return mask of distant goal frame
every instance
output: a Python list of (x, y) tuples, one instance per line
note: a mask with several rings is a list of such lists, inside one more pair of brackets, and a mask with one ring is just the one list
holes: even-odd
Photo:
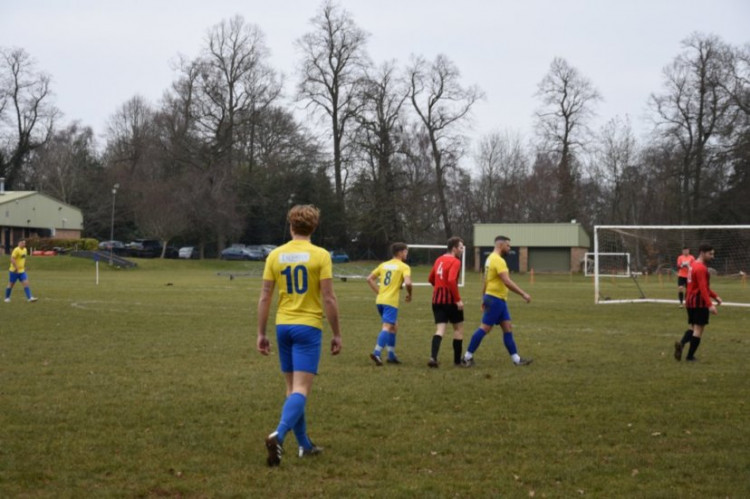
[[(608, 299), (601, 299), (599, 278), (603, 276), (599, 272), (599, 230), (606, 230), (706, 230), (750, 230), (750, 225), (739, 225), (594, 225), (594, 251), (592, 252), (594, 257), (594, 304), (601, 304), (647, 303), (666, 303), (673, 304), (678, 300), (648, 298)], [(723, 301), (722, 306), (750, 307), (750, 303), (734, 302), (729, 302)], [(629, 272), (637, 284), (637, 273)]]

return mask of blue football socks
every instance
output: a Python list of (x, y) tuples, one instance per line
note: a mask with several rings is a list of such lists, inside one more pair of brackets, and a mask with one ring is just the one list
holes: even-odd
[(482, 341), (486, 334), (484, 330), (481, 327), (476, 330), (471, 339), (467, 351), (472, 354), (478, 349)]
[(505, 332), (503, 335), (503, 341), (506, 348), (508, 352), (511, 356), (517, 354), (517, 349), (512, 332)]
[(287, 397), (282, 409), (281, 418), (277, 430), (279, 441), (283, 443), (286, 434), (296, 426), (300, 418), (303, 417), (306, 401), (306, 397), (300, 393), (294, 392)]

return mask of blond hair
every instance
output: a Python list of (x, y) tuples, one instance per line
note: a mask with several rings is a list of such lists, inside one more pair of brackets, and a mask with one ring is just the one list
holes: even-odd
[(294, 234), (304, 236), (309, 236), (314, 232), (318, 225), (320, 216), (320, 210), (313, 205), (296, 205), (288, 211), (287, 219)]

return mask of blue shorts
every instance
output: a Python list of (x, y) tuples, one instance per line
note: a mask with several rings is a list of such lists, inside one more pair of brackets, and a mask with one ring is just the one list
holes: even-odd
[(498, 325), (505, 321), (510, 321), (511, 319), (508, 307), (506, 301), (500, 298), (491, 295), (485, 294), (483, 298), (484, 312), (482, 318), (482, 323), (491, 326)]
[(321, 353), (322, 333), (321, 329), (305, 325), (277, 325), (276, 329), (280, 363), (282, 372), (289, 373), (296, 371), (302, 371), (317, 374)]
[(20, 273), (11, 271), (9, 273), (9, 281), (12, 285), (13, 284), (18, 281), (24, 282), (28, 280), (28, 279), (27, 275), (25, 271)]
[(398, 308), (391, 306), (387, 305), (377, 304), (377, 308), (378, 312), (382, 319), (382, 323), (397, 324)]

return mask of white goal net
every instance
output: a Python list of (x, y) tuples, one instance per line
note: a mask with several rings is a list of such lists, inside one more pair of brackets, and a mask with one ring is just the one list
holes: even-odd
[(595, 303), (620, 303), (649, 302), (678, 303), (677, 267), (675, 262), (685, 246), (694, 257), (698, 257), (698, 248), (704, 242), (712, 245), (715, 250), (715, 259), (708, 265), (711, 276), (711, 286), (722, 298), (725, 305), (750, 306), (750, 289), (747, 282), (747, 274), (750, 270), (750, 225), (723, 226), (601, 226), (594, 227), (594, 251), (586, 254), (586, 275), (592, 276), (594, 283)]
[[(419, 244), (407, 244), (409, 249), (408, 263), (412, 268), (412, 280), (414, 286), (429, 286), (430, 284), (427, 279), (429, 271), (437, 258), (446, 253), (447, 249), (446, 244), (441, 245)], [(461, 260), (461, 270), (459, 278), (459, 287), (463, 287), (465, 282), (466, 258), (466, 251), (463, 252)], [(427, 266), (427, 272), (415, 272), (413, 267)]]

